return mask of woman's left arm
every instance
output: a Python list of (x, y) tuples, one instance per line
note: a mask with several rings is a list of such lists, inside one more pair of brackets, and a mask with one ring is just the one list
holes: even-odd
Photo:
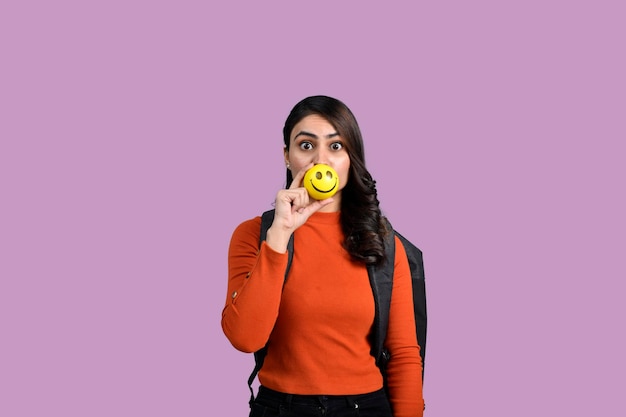
[(423, 417), (424, 402), (422, 391), (422, 366), (419, 348), (417, 341), (413, 303), (411, 275), (405, 250), (400, 240), (396, 237), (394, 276), (388, 330), (385, 344), (390, 354), (390, 359), (387, 365), (387, 382), (391, 405), (394, 411), (394, 417)]

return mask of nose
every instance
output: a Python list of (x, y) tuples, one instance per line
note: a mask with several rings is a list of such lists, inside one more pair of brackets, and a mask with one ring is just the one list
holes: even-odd
[(318, 147), (315, 155), (313, 161), (314, 164), (329, 164), (328, 153), (330, 152), (323, 147)]

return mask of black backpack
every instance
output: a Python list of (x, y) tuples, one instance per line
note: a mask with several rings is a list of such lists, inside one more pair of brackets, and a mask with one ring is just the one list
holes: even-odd
[[(389, 234), (385, 243), (386, 257), (387, 261), (380, 265), (367, 267), (370, 282), (373, 291), (375, 304), (375, 313), (374, 326), (372, 334), (372, 343), (371, 354), (376, 359), (376, 363), (384, 377), (386, 365), (390, 358), (390, 354), (384, 346), (387, 331), (393, 281), (395, 252), (395, 243), (394, 234), (399, 238), (405, 249), (409, 264), (412, 281), (417, 340), (420, 347), (420, 353), (423, 367), (425, 356), (427, 317), (425, 291), (425, 280), (422, 251), (414, 245), (391, 227), (388, 222), (389, 229), (395, 232)], [(265, 347), (254, 353), (255, 361), (255, 367), (248, 380), (248, 384), (251, 394), (250, 402), (254, 402), (254, 393), (251, 385), (263, 364), (268, 347)], [(273, 222), (274, 210), (270, 210), (262, 213), (260, 240), (259, 244), (265, 240), (267, 231)], [(285, 274), (285, 280), (287, 278), (293, 257), (293, 234), (288, 244), (288, 262)]]

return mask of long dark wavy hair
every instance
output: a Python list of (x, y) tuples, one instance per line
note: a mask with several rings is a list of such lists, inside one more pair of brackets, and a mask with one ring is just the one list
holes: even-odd
[[(350, 109), (343, 102), (331, 97), (318, 95), (308, 97), (302, 100), (294, 106), (286, 120), (283, 130), (284, 141), (287, 152), (290, 147), (290, 136), (294, 126), (304, 118), (310, 115), (319, 115), (330, 123), (344, 141), (350, 160), (349, 176), (348, 181), (342, 192), (340, 220), (345, 237), (344, 246), (350, 255), (356, 260), (369, 265), (375, 265), (380, 263), (385, 259), (384, 238), (387, 232), (379, 206), (379, 201), (377, 197), (376, 183), (366, 168), (362, 136), (357, 121)], [(292, 172), (287, 168), (286, 175), (286, 187), (290, 186), (293, 180)]]

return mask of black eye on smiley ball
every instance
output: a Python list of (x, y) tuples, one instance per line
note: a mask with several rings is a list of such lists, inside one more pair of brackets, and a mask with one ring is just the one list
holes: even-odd
[(325, 164), (317, 164), (307, 171), (305, 174), (303, 182), (306, 189), (311, 197), (317, 200), (323, 200), (331, 197), (338, 191), (339, 180), (336, 171), (331, 167)]

